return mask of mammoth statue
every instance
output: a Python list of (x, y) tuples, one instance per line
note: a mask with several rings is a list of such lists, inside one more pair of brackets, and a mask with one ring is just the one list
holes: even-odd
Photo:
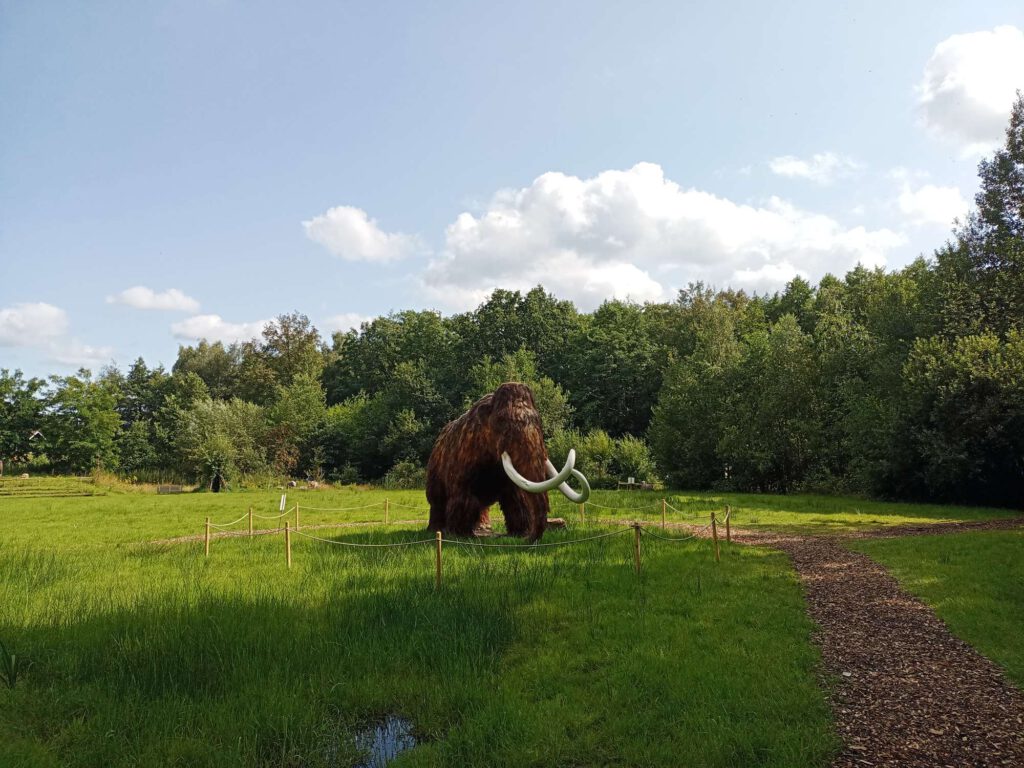
[[(495, 503), (500, 504), (509, 534), (526, 537), (531, 541), (538, 540), (546, 529), (549, 508), (547, 491), (557, 488), (573, 502), (582, 503), (589, 498), (590, 488), (586, 478), (574, 468), (575, 450), (570, 450), (565, 464), (560, 471), (548, 460), (540, 418), (530, 387), (519, 383), (505, 383), (470, 407), (468, 411), (444, 427), (435, 442), (427, 467), (426, 495), (430, 506), (429, 529), (467, 536), (489, 527), (489, 507)], [(573, 491), (566, 482), (571, 474), (582, 484), (580, 493)]]

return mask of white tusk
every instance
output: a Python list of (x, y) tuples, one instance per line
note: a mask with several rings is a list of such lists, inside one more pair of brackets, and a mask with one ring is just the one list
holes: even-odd
[(505, 472), (515, 485), (531, 493), (543, 493), (555, 488), (565, 481), (573, 471), (575, 459), (575, 450), (570, 450), (566, 463), (562, 470), (557, 472), (547, 480), (537, 482), (526, 479), (515, 469), (507, 452), (502, 452), (502, 462)]
[[(591, 489), (587, 480), (580, 471), (573, 469), (571, 473), (581, 484), (581, 491), (578, 493), (572, 490), (568, 483), (564, 482), (559, 485), (559, 491), (567, 498), (574, 503), (583, 503), (587, 501), (591, 493)], [(553, 464), (548, 460), (546, 463), (549, 475), (553, 477), (558, 474)]]

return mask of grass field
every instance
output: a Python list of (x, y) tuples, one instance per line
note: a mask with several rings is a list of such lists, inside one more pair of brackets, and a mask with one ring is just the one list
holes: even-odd
[[(316, 766), (360, 764), (355, 734), (392, 714), (411, 720), (419, 746), (401, 755), (392, 765), (573, 765), (822, 766), (835, 749), (797, 579), (781, 555), (754, 548), (724, 548), (722, 564), (715, 564), (708, 541), (666, 542), (644, 537), (642, 577), (632, 574), (632, 533), (570, 546), (514, 551), (445, 545), (443, 589), (434, 591), (431, 544), (389, 549), (349, 549), (296, 536), (293, 569), (285, 568), (282, 535), (215, 539), (207, 561), (200, 541), (152, 543), (202, 533), (205, 518), (228, 524), (253, 506), (256, 514), (275, 516), (281, 491), (168, 495), (120, 493), (79, 498), (12, 497), (0, 500), (0, 641), (29, 664), (13, 689), (0, 682), (0, 766)], [(879, 504), (835, 498), (595, 492), (583, 526), (574, 505), (553, 498), (553, 514), (566, 516), (571, 528), (547, 533), (545, 543), (609, 530), (591, 527), (595, 517), (660, 519), (662, 495), (675, 507), (670, 521), (701, 521), (728, 502), (736, 524), (816, 531), (1005, 515), (1007, 511)], [(422, 523), (427, 517), (422, 491), (289, 491), (289, 507), (298, 502), (306, 532), (356, 543), (391, 543), (424, 539)], [(314, 525), (346, 521), (382, 524), (386, 497), (392, 526), (311, 530)]]
[(1015, 530), (858, 541), (850, 546), (865, 553), (887, 567), (905, 588), (928, 603), (955, 633), (1005, 669), (1009, 677), (1024, 688), (1024, 644), (1021, 633), (1024, 622), (1024, 531)]
[[(683, 522), (707, 522), (712, 511), (720, 514), (726, 505), (731, 506), (733, 526), (742, 528), (811, 533), (835, 533), (900, 525), (994, 519), (1021, 515), (1020, 510), (872, 501), (858, 498), (801, 494), (786, 495), (657, 491), (631, 492), (598, 491), (593, 494), (587, 513), (609, 517), (641, 516), (660, 521), (662, 497), (669, 503), (668, 520)], [(573, 506), (564, 500), (553, 496), (553, 513), (571, 515), (575, 512)], [(616, 511), (615, 507), (643, 507), (642, 512)]]
[[(200, 532), (206, 514), (227, 521), (252, 503), (265, 515), (275, 513), (278, 493), (4, 500), (0, 553), (0, 636), (10, 651), (31, 662), (13, 689), (0, 684), (0, 764), (37, 766), (226, 765), (302, 766), (359, 764), (353, 734), (392, 713), (410, 719), (420, 744), (393, 765), (822, 765), (834, 747), (827, 711), (814, 677), (815, 657), (796, 579), (780, 555), (735, 546), (715, 565), (707, 541), (672, 543), (645, 538), (643, 576), (632, 573), (632, 533), (582, 544), (521, 551), (445, 546), (443, 589), (434, 591), (432, 545), (358, 551), (295, 537), (293, 570), (286, 569), (281, 535), (216, 540), (208, 561), (199, 542), (154, 545), (139, 542)], [(418, 525), (319, 531), (354, 542), (400, 542), (424, 537)], [(418, 502), (417, 493), (316, 493), (325, 507), (344, 500)], [(354, 519), (381, 516), (380, 507), (342, 513), (303, 512), (304, 526), (319, 515)], [(580, 536), (580, 528), (544, 538)]]

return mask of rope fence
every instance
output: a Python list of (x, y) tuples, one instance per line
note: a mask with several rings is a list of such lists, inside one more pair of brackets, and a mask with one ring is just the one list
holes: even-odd
[[(205, 527), (204, 546), (206, 558), (210, 556), (211, 532), (214, 527), (220, 531), (219, 536), (243, 535), (243, 531), (225, 531), (230, 527), (248, 518), (248, 536), (254, 536), (253, 519), (278, 520), (294, 513), (294, 522), (284, 519), (283, 524), (287, 568), (292, 567), (292, 534), (297, 535), (309, 540), (327, 544), (358, 549), (379, 549), (402, 548), (433, 544), (435, 549), (435, 585), (440, 589), (442, 578), (442, 561), (443, 545), (480, 549), (531, 550), (574, 545), (619, 536), (633, 530), (634, 570), (638, 576), (641, 571), (641, 536), (645, 534), (656, 540), (672, 543), (682, 543), (710, 535), (715, 561), (720, 563), (719, 521), (715, 511), (710, 512), (710, 522), (685, 536), (664, 535), (668, 527), (667, 511), (686, 514), (663, 499), (659, 502), (635, 507), (611, 507), (590, 502), (593, 508), (621, 512), (636, 512), (661, 507), (661, 533), (654, 532), (652, 523), (637, 520), (627, 526), (592, 535), (557, 541), (522, 543), (508, 543), (446, 538), (437, 530), (434, 537), (401, 542), (367, 543), (325, 538), (300, 530), (298, 504), (276, 515), (268, 516), (255, 514), (252, 507), (241, 517), (228, 523), (213, 523), (207, 516)], [(351, 507), (302, 507), (307, 510), (327, 512), (361, 510), (384, 506), (384, 524), (389, 524), (388, 512), (391, 506), (425, 512), (421, 507), (385, 501)], [(731, 506), (726, 504), (724, 518), (726, 543), (731, 543)], [(581, 522), (586, 523), (585, 509), (586, 504), (578, 504)], [(619, 519), (609, 518), (608, 523), (622, 523)], [(601, 518), (592, 518), (592, 522), (601, 523)], [(272, 529), (261, 533), (274, 533)]]

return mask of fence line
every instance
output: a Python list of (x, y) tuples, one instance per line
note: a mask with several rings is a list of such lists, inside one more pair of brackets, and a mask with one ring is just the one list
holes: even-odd
[(702, 534), (707, 532), (711, 527), (710, 524), (689, 535), (684, 537), (673, 537), (660, 535), (653, 532), (649, 527), (641, 526), (644, 533), (656, 539), (672, 542), (684, 542), (696, 538)]
[(584, 542), (615, 536), (633, 529), (633, 525), (616, 530), (596, 535), (572, 540), (545, 542), (524, 543), (520, 544), (512, 543), (507, 544), (497, 543), (485, 543), (477, 541), (468, 541), (456, 539), (442, 539), (444, 543), (469, 547), (492, 548), (535, 548), (559, 546)]
[(253, 514), (254, 519), (255, 518), (267, 520), (275, 520), (285, 516), (291, 513), (294, 508), (285, 511), (278, 515), (266, 516)]
[(236, 524), (248, 518), (248, 513), (235, 520), (228, 523), (221, 524), (215, 523), (210, 523), (211, 526), (217, 528), (226, 528)]
[(292, 531), (300, 536), (325, 543), (336, 545), (363, 548), (381, 548), (404, 547), (427, 543), (434, 543), (434, 538), (403, 542), (381, 543), (365, 543), (347, 542), (334, 539), (327, 539), (319, 537), (300, 531)]
[[(701, 512), (681, 510), (670, 503), (665, 498), (650, 504), (632, 507), (620, 507), (604, 505), (589, 501), (578, 505), (581, 516), (585, 514), (586, 507), (617, 512), (635, 512), (644, 511), (661, 507), (663, 511), (667, 509), (682, 515), (697, 516)], [(353, 511), (378, 507), (393, 507), (411, 510), (424, 513), (429, 513), (429, 508), (406, 504), (386, 499), (385, 500), (362, 505), (342, 507), (320, 507), (301, 505), (302, 510), (332, 512)], [(263, 515), (251, 513), (252, 518), (263, 520), (276, 520), (292, 513), (299, 505), (297, 504), (277, 515)], [(211, 523), (212, 527), (222, 529), (238, 523), (246, 519), (251, 514), (248, 513), (235, 520), (227, 523)], [(731, 508), (726, 504), (726, 521), (730, 519)]]
[[(309, 506), (305, 504), (301, 505), (303, 510), (326, 511), (347, 511), (364, 509), (386, 505), (384, 501), (359, 506), (347, 507), (325, 508)], [(392, 502), (391, 506), (399, 506)]]
[[(310, 540), (332, 545), (362, 549), (387, 549), (435, 543), (435, 588), (440, 589), (442, 581), (442, 560), (443, 544), (482, 549), (507, 549), (520, 550), (567, 546), (618, 536), (631, 530), (634, 534), (633, 550), (634, 570), (639, 578), (641, 572), (641, 534), (645, 533), (655, 539), (672, 543), (679, 543), (692, 540), (711, 529), (715, 561), (720, 563), (720, 555), (716, 515), (712, 511), (709, 524), (685, 537), (675, 537), (660, 535), (651, 530), (650, 526), (637, 521), (626, 527), (589, 536), (559, 541), (520, 543), (490, 543), (457, 539), (446, 539), (440, 531), (435, 532), (435, 537), (402, 542), (371, 543), (351, 542), (325, 538), (301, 531), (298, 525), (298, 505), (273, 517), (258, 516), (262, 519), (277, 519), (294, 511), (296, 515), (296, 524), (294, 528), (286, 521), (284, 527), (284, 536), (287, 568), (292, 568), (292, 533)], [(206, 517), (204, 541), (205, 556), (209, 558), (213, 527), (224, 528), (249, 518), (249, 537), (253, 535), (252, 520), (254, 516), (250, 506), (249, 512), (231, 523), (214, 524)], [(727, 506), (725, 516), (727, 531), (727, 541), (731, 540), (728, 536), (731, 507)], [(662, 515), (662, 530), (666, 528), (665, 517), (666, 501), (661, 501)], [(388, 504), (386, 500), (384, 504), (386, 523)], [(647, 505), (634, 510), (647, 509), (655, 505)], [(619, 508), (601, 507), (607, 509), (623, 509)], [(232, 531), (221, 535), (232, 535)]]

